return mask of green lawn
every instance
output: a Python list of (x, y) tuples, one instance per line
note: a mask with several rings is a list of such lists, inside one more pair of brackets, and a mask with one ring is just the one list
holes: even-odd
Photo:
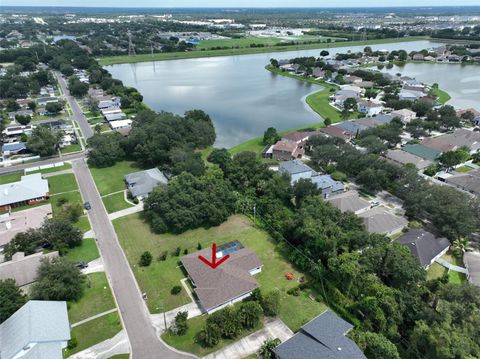
[[(170, 294), (170, 289), (179, 283), (184, 276), (177, 264), (179, 257), (172, 257), (170, 253), (176, 248), (180, 245), (182, 252), (186, 247), (190, 253), (196, 251), (197, 244), (201, 243), (203, 248), (209, 247), (214, 240), (218, 245), (235, 240), (238, 240), (257, 254), (264, 264), (263, 271), (255, 276), (261, 287), (266, 292), (276, 289), (280, 290), (282, 299), (279, 317), (293, 330), (298, 330), (300, 326), (325, 310), (325, 305), (309, 298), (309, 294), (316, 298), (317, 294), (310, 291), (303, 291), (300, 296), (296, 297), (286, 294), (287, 290), (297, 285), (296, 280), (289, 281), (285, 278), (285, 272), (293, 273), (297, 279), (303, 275), (290, 264), (281, 254), (281, 248), (274, 243), (264, 231), (252, 227), (249, 219), (239, 215), (233, 216), (220, 226), (211, 228), (207, 230), (201, 229), (192, 230), (179, 235), (166, 234), (158, 235), (151, 232), (148, 226), (141, 221), (139, 213), (113, 220), (118, 237), (130, 263), (142, 292), (146, 292), (148, 297), (148, 307), (152, 313), (160, 313), (159, 302), (163, 303), (166, 311), (191, 302), (184, 290), (176, 296)], [(138, 262), (141, 254), (148, 249), (155, 259), (149, 267), (139, 267)], [(161, 253), (166, 250), (170, 252), (166, 261), (160, 261), (156, 260)], [(300, 315), (298, 308), (302, 308)]]
[(74, 173), (66, 173), (68, 174), (63, 174), (50, 177), (48, 179), (49, 186), (51, 194), (55, 194), (60, 193), (73, 191), (78, 189), (78, 185), (76, 181)]
[(79, 229), (84, 233), (90, 230), (91, 228), (91, 226), (88, 218), (87, 215), (82, 215), (76, 223), (73, 223), (73, 226)]
[(124, 175), (141, 170), (131, 161), (123, 161), (119, 162), (113, 166), (105, 168), (95, 168), (91, 167), (90, 169), (95, 182), (101, 196), (115, 192), (122, 191), (125, 187), (124, 178), (123, 180)]
[(69, 192), (51, 196), (50, 201), (52, 206), (53, 214), (54, 217), (59, 214), (62, 210), (61, 203), (63, 201), (65, 201), (71, 204), (77, 203), (83, 206), (83, 201), (81, 195), (79, 191), (72, 191), (74, 192)]
[(263, 323), (261, 323), (256, 327), (250, 330), (245, 330), (240, 333), (236, 339), (226, 339), (222, 338), (216, 346), (212, 347), (204, 347), (195, 340), (196, 335), (204, 328), (207, 316), (205, 315), (188, 319), (188, 329), (186, 334), (182, 336), (171, 335), (168, 331), (161, 336), (164, 341), (168, 344), (179, 350), (191, 353), (201, 357), (218, 350), (228, 345), (233, 343), (241, 338), (257, 331), (263, 327)]
[(69, 320), (72, 325), (80, 321), (101, 313), (116, 308), (115, 303), (106, 276), (104, 272), (99, 272), (97, 273), (93, 273), (86, 275), (86, 280), (84, 284), (85, 289), (84, 294), (78, 302), (69, 302)]
[(128, 359), (130, 358), (130, 354), (119, 354), (108, 358), (109, 359)]
[(463, 166), (455, 168), (455, 171), (458, 172), (463, 173), (471, 171), (474, 168), (464, 165)]
[(156, 53), (152, 54), (140, 54), (132, 56), (125, 55), (105, 57), (99, 59), (99, 63), (103, 66), (115, 64), (170, 60), (192, 58), (223, 56), (242, 55), (260, 53), (266, 53), (290, 51), (309, 49), (326, 49), (330, 48), (354, 46), (363, 46), (375, 44), (390, 43), (397, 43), (415, 41), (428, 39), (428, 37), (422, 36), (417, 37), (397, 38), (382, 39), (362, 41), (347, 41), (327, 43), (315, 43), (281, 46), (271, 46), (251, 48), (244, 48), (220, 50), (197, 50), (185, 52)]
[(197, 45), (197, 49), (209, 49), (215, 47), (239, 47), (243, 48), (248, 47), (252, 44), (256, 44), (273, 45), (281, 42), (285, 42), (285, 40), (279, 38), (273, 37), (246, 37), (244, 38), (235, 38), (219, 39), (203, 40)]
[(62, 154), (72, 153), (74, 152), (78, 152), (82, 150), (81, 145), (79, 144), (72, 144), (64, 147), (60, 150)]
[(66, 350), (64, 354), (64, 358), (83, 350), (103, 341), (111, 338), (117, 334), (122, 328), (121, 322), (118, 313), (115, 312), (91, 321), (76, 327), (71, 330), (71, 335), (76, 338), (78, 343), (76, 347), (71, 350)]
[[(448, 274), (449, 283), (460, 284), (466, 281), (466, 276), (462, 273), (457, 272), (452, 270), (447, 271), (446, 268), (437, 263), (433, 263), (427, 271), (427, 280), (436, 279), (442, 277), (445, 273), (449, 273)], [(463, 261), (459, 258), (454, 256), (450, 253), (448, 253), (441, 257), (452, 264), (462, 267), (464, 267)]]
[(89, 262), (100, 257), (100, 255), (96, 243), (95, 239), (91, 238), (86, 238), (82, 240), (82, 245), (69, 250), (65, 257), (71, 261), (75, 263), (82, 262)]
[(106, 208), (108, 213), (112, 213), (120, 210), (128, 208), (133, 206), (131, 204), (125, 201), (124, 196), (124, 192), (120, 192), (110, 195), (108, 195), (104, 197), (102, 197), (102, 200)]
[(22, 175), (23, 177), (23, 172), (15, 172), (17, 173), (5, 174), (1, 176), (0, 177), (0, 184), (5, 184), (20, 181), (21, 177)]
[(445, 274), (446, 270), (446, 268), (436, 262), (432, 264), (427, 271), (427, 280), (431, 280), (440, 278)]

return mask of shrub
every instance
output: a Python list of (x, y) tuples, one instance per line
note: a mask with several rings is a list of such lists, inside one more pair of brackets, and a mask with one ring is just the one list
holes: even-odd
[(187, 250), (189, 249), (184, 249), (183, 254), (186, 255), (187, 255), (189, 251)]
[(279, 308), (280, 297), (280, 293), (277, 289), (273, 291), (268, 293), (264, 296), (262, 300), (261, 305), (266, 316), (275, 316), (278, 314)]
[(67, 348), (70, 350), (75, 348), (78, 344), (78, 342), (75, 336), (72, 336), (70, 340), (68, 341)]
[(134, 205), (135, 204), (139, 204), (139, 200), (136, 196), (133, 200)]
[(180, 255), (181, 249), (182, 248), (178, 247), (174, 250), (173, 255), (178, 257)]
[(179, 285), (175, 286), (171, 289), (171, 293), (172, 295), (176, 295), (180, 293), (182, 289), (181, 286), (177, 286)]
[(298, 296), (300, 293), (300, 288), (297, 286), (292, 288), (287, 291), (287, 294), (295, 296)]
[(243, 328), (249, 329), (253, 328), (257, 326), (260, 320), (263, 313), (262, 308), (259, 303), (254, 301), (248, 302), (242, 302), (238, 310), (238, 317), (239, 321)]
[(175, 317), (174, 323), (170, 329), (171, 332), (176, 335), (185, 335), (188, 329), (188, 324), (187, 320), (188, 316), (188, 312), (186, 311), (182, 311), (184, 312), (178, 312), (176, 316)]
[(197, 250), (201, 250), (202, 248), (202, 247), (201, 243), (198, 243), (197, 246)]
[(158, 258), (159, 261), (165, 261), (167, 259), (168, 253), (169, 252), (165, 251), (161, 253)]
[(139, 265), (145, 267), (150, 265), (152, 261), (152, 255), (149, 251), (145, 251), (141, 256), (140, 258)]

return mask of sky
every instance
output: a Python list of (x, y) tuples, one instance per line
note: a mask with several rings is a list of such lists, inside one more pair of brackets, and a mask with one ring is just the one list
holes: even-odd
[(0, 0), (0, 5), (7, 6), (68, 6), (95, 7), (99, 6), (106, 7), (385, 7), (408, 6), (469, 6), (476, 5), (480, 6), (480, 0), (380, 0), (376, 1), (368, 0), (344, 0), (340, 1), (322, 0), (138, 0), (134, 1), (128, 0), (71, 0), (67, 1), (63, 0)]

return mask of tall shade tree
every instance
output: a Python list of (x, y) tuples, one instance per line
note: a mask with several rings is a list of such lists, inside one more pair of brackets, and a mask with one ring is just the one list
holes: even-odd
[(4, 322), (7, 319), (22, 306), (26, 303), (27, 298), (21, 291), (17, 286), (15, 280), (11, 279), (4, 280), (0, 280), (0, 323)]

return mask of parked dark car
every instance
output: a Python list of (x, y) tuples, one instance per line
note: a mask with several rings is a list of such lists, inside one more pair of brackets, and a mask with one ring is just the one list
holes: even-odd
[(91, 208), (91, 206), (89, 202), (85, 202), (84, 207), (86, 210), (90, 210)]
[(76, 264), (76, 267), (80, 269), (83, 269), (88, 267), (88, 263), (86, 262), (80, 262)]

